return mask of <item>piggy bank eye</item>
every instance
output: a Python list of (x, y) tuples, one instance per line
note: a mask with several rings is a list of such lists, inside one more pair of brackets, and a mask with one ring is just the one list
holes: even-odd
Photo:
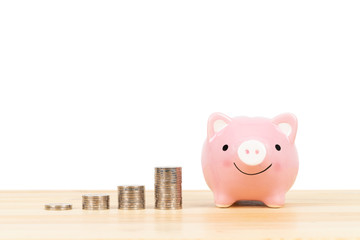
[(277, 151), (280, 151), (281, 150), (281, 146), (277, 144), (276, 143), (275, 147)]
[(223, 151), (226, 151), (228, 149), (228, 145), (226, 143), (222, 148)]

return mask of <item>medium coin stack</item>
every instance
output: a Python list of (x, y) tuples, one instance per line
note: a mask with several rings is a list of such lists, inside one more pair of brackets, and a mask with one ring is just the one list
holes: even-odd
[(110, 205), (109, 204), (110, 196), (106, 194), (86, 194), (82, 196), (82, 208), (85, 210), (104, 210), (109, 209)]
[(158, 209), (170, 210), (175, 209), (181, 209), (182, 207), (182, 167), (156, 167), (155, 170), (155, 208)]
[(128, 210), (132, 210), (145, 209), (145, 198), (144, 194), (145, 188), (143, 185), (126, 185), (124, 186), (118, 186), (118, 208), (121, 209)]

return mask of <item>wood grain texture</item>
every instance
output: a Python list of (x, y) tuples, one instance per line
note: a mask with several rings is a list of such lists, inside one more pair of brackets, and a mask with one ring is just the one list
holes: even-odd
[[(146, 192), (146, 210), (117, 210), (117, 191), (0, 191), (0, 239), (360, 239), (360, 191), (292, 191), (288, 193), (285, 207), (278, 209), (272, 209), (259, 204), (243, 202), (229, 208), (221, 209), (214, 206), (212, 194), (208, 191), (183, 191), (183, 210), (154, 210), (153, 191)], [(81, 196), (86, 193), (110, 193), (111, 210), (95, 211), (81, 210)], [(73, 204), (73, 210), (65, 211), (44, 211), (44, 204), (53, 202), (67, 202)]]

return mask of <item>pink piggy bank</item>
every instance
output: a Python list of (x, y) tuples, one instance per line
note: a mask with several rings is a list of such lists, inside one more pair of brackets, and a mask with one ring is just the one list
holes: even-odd
[(296, 148), (294, 143), (297, 131), (297, 120), (295, 116), (289, 113), (283, 114), (271, 119), (256, 117), (257, 118), (241, 117), (232, 118), (220, 113), (214, 113), (209, 117), (207, 129), (207, 138), (204, 145), (202, 155), (202, 166), (205, 179), (208, 185), (213, 192), (216, 206), (221, 207), (228, 207), (239, 200), (255, 200), (260, 201), (269, 207), (280, 207), (284, 205), (286, 192), (290, 189), (296, 178), (298, 171), (298, 157)]

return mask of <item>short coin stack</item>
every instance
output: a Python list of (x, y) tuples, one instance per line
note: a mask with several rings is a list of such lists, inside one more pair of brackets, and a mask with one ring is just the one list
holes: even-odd
[(46, 204), (45, 206), (45, 210), (52, 210), (59, 211), (66, 210), (70, 210), (72, 209), (72, 205), (67, 203), (52, 203), (50, 204)]
[(125, 185), (123, 186), (118, 186), (118, 207), (119, 209), (128, 210), (132, 210), (145, 209), (145, 195), (144, 197), (145, 187), (142, 185)]
[(104, 210), (109, 209), (110, 205), (109, 203), (110, 197), (108, 194), (86, 194), (82, 196), (82, 208), (85, 210)]
[(182, 186), (181, 188), (182, 180), (182, 167), (156, 167), (155, 170), (155, 208), (158, 209), (170, 210), (171, 209), (182, 209)]

